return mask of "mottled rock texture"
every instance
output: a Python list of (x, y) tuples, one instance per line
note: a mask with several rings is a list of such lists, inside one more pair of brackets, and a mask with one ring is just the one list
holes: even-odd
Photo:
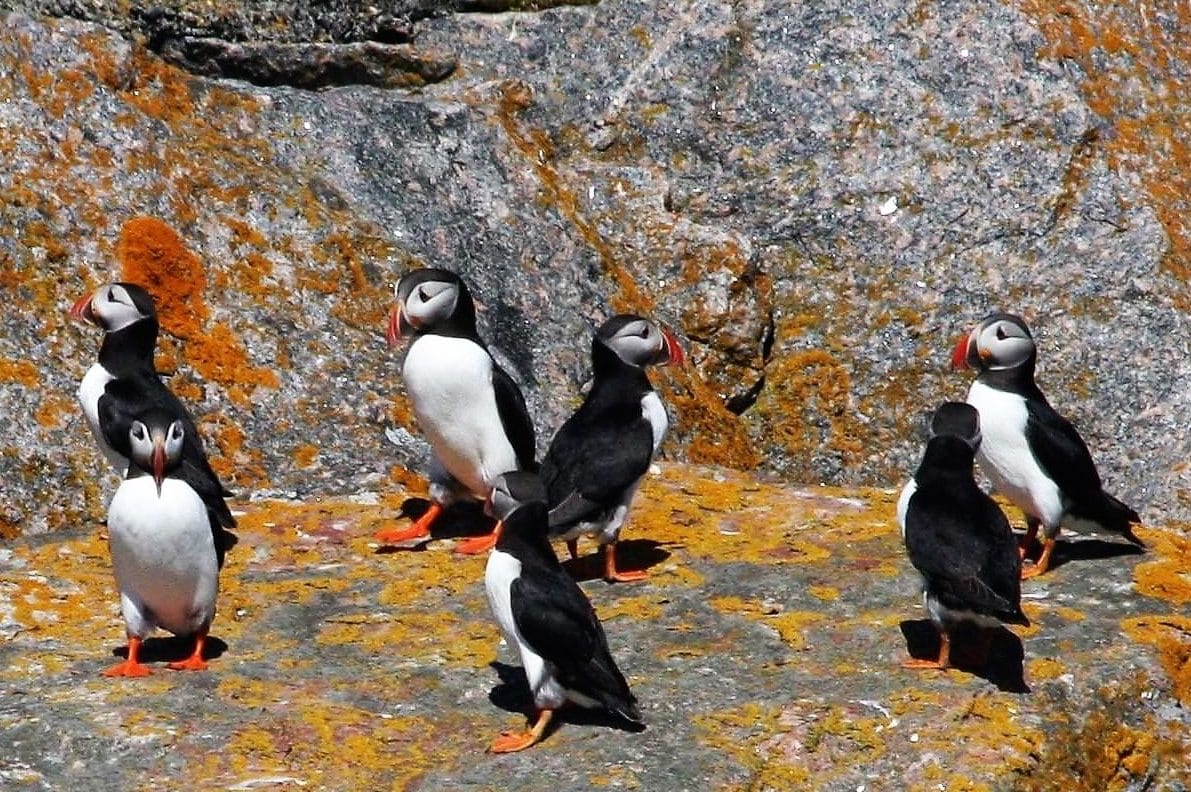
[(670, 457), (772, 471), (793, 482), (891, 484), (913, 466), (922, 418), (940, 399), (962, 395), (967, 379), (944, 371), (951, 339), (991, 308), (1015, 309), (1033, 322), (1041, 345), (1040, 379), (1055, 403), (1081, 425), (1111, 486), (1154, 521), (1191, 515), (1184, 493), (1191, 442), (1183, 428), (1191, 387), (1187, 306), (1187, 13), (1162, 3), (1134, 11), (1092, 3), (821, 3), (610, 0), (596, 4), (477, 2), (158, 4), (32, 0), (8, 5), (0, 26), (0, 294), (9, 310), (0, 344), (0, 411), (12, 418), (1, 435), (0, 532), (41, 532), (99, 515), (110, 488), (71, 399), (99, 338), (67, 321), (64, 309), (89, 286), (121, 276), (142, 281), (160, 298), (164, 329), (160, 365), (200, 418), (218, 468), (238, 491), (307, 494), (386, 489), (422, 459), (398, 377), (400, 355), (385, 348), (380, 330), (394, 281), (409, 268), (432, 263), (461, 269), (480, 296), (483, 329), (525, 386), (544, 445), (580, 396), (591, 328), (610, 312), (635, 309), (671, 323), (690, 345), (690, 368), (657, 377), (676, 420)]
[(451, 540), (437, 539), (421, 552), (378, 553), (370, 533), (389, 524), (398, 499), (241, 502), (241, 543), (228, 557), (213, 634), (225, 649), (205, 673), (171, 673), (159, 662), (186, 647), (154, 644), (156, 673), (146, 680), (111, 680), (100, 676), (124, 641), (104, 545), (94, 530), (20, 539), (0, 552), (0, 773), (3, 789), (177, 789), (181, 778), (193, 789), (599, 790), (920, 791), (1059, 790), (1066, 792), (1186, 790), (1191, 780), (1190, 548), (1183, 534), (1143, 528), (1150, 555), (1118, 555), (1123, 546), (1094, 541), (1062, 543), (1055, 570), (1026, 584), (1024, 608), (1033, 626), (997, 633), (987, 662), (943, 673), (901, 669), (909, 650), (921, 655), (933, 650), (915, 575), (906, 561), (893, 519), (896, 492), (779, 486), (734, 472), (668, 463), (646, 482), (622, 548), (629, 568), (649, 567), (647, 583), (614, 586), (590, 578), (600, 570), (586, 542), (574, 570), (605, 624), (611, 649), (640, 700), (648, 728), (637, 734), (574, 712), (542, 744), (522, 754), (494, 757), (483, 750), (502, 729), (522, 728), (528, 693), (517, 662), (487, 614), (480, 558), (454, 556)]

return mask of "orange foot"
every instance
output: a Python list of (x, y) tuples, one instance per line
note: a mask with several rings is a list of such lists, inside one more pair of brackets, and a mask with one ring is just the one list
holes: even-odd
[(397, 544), (430, 537), (430, 526), (436, 520), (443, 510), (440, 504), (432, 503), (426, 512), (408, 528), (402, 529), (388, 529), (377, 532), (374, 536), (377, 540), (389, 544)]
[(532, 728), (523, 732), (504, 732), (492, 742), (488, 750), (493, 753), (508, 753), (520, 751), (530, 747), (540, 741), (553, 715), (553, 710), (541, 710), (536, 722)]
[(612, 542), (604, 546), (605, 562), (605, 581), (610, 582), (639, 582), (648, 578), (648, 573), (642, 570), (632, 571), (622, 571), (617, 569), (615, 554), (616, 543)]
[(1045, 541), (1042, 552), (1036, 563), (1031, 566), (1023, 566), (1020, 579), (1024, 580), (1032, 578), (1042, 574), (1048, 570), (1050, 559), (1057, 541), (1052, 538)]
[(129, 637), (128, 646), (128, 656), (126, 660), (111, 667), (102, 672), (104, 677), (145, 677), (152, 673), (151, 669), (139, 662), (139, 656), (141, 644), (141, 639), (134, 637)]
[(200, 671), (208, 669), (208, 665), (202, 657), (206, 635), (205, 633), (196, 634), (195, 647), (191, 655), (183, 661), (168, 662), (167, 667), (173, 670), (186, 671)]
[(902, 662), (901, 666), (908, 669), (929, 670), (945, 670), (950, 668), (950, 638), (945, 632), (940, 635), (940, 648), (936, 659), (916, 658), (911, 658)]
[(456, 548), (456, 553), (472, 555), (484, 553), (492, 549), (496, 544), (499, 538), (503, 525), (500, 521), (496, 525), (490, 534), (470, 538), (460, 542)]

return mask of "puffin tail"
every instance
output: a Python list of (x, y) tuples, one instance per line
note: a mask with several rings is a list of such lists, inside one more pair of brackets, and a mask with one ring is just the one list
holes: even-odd
[(1141, 523), (1141, 519), (1137, 512), (1119, 499), (1102, 491), (1099, 503), (1091, 504), (1089, 508), (1072, 510), (1073, 516), (1089, 520), (1099, 525), (1104, 529), (1120, 535), (1138, 547), (1145, 548), (1145, 544), (1133, 531), (1133, 526)]

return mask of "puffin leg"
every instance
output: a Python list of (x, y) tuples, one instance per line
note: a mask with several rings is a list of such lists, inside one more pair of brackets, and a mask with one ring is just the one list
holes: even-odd
[(128, 654), (126, 659), (122, 662), (105, 670), (102, 676), (109, 677), (143, 677), (152, 674), (150, 668), (138, 662), (142, 641), (138, 636), (128, 636)]
[(632, 571), (621, 571), (617, 569), (615, 549), (616, 540), (604, 545), (605, 577), (606, 582), (635, 582), (645, 580), (649, 574), (642, 570)]
[(1040, 575), (1048, 570), (1051, 556), (1056, 544), (1056, 538), (1051, 537), (1045, 540), (1042, 552), (1036, 563), (1028, 567), (1023, 567), (1021, 574), (1021, 579), (1024, 580)]
[(566, 540), (566, 544), (571, 560), (573, 561), (578, 558), (578, 538)]
[(555, 712), (549, 709), (539, 710), (535, 724), (528, 730), (520, 733), (512, 732), (504, 732), (492, 742), (488, 750), (493, 753), (509, 753), (523, 750), (539, 742)]
[(950, 667), (950, 636), (944, 631), (940, 631), (940, 644), (937, 659), (925, 659), (911, 658), (902, 662), (902, 667), (910, 669), (939, 670), (944, 670)]
[(1019, 556), (1024, 560), (1030, 549), (1036, 543), (1038, 530), (1040, 524), (1038, 520), (1031, 517), (1027, 517), (1027, 531), (1021, 538), (1018, 546)]
[(191, 655), (184, 660), (167, 663), (167, 667), (174, 670), (180, 670), (199, 671), (208, 669), (208, 665), (202, 656), (207, 635), (207, 630), (202, 630), (196, 634), (194, 649)]
[(456, 553), (471, 555), (484, 553), (492, 549), (496, 544), (500, 536), (503, 526), (503, 521), (498, 521), (490, 534), (483, 535), (469, 538), (460, 542), (455, 549)]
[(387, 529), (376, 532), (374, 536), (377, 540), (387, 543), (398, 543), (430, 537), (430, 526), (437, 520), (444, 508), (436, 502), (432, 502), (427, 511), (410, 526), (404, 529)]

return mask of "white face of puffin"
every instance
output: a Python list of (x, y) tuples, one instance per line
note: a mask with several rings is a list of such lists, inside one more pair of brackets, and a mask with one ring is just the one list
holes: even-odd
[(157, 485), (159, 493), (166, 469), (174, 466), (181, 457), (184, 438), (184, 428), (181, 420), (174, 420), (166, 427), (160, 422), (151, 421), (147, 424), (140, 420), (133, 420), (130, 426), (129, 433), (132, 460), (140, 467), (153, 475)]
[(503, 521), (523, 504), (537, 501), (545, 503), (547, 499), (545, 488), (537, 474), (524, 471), (511, 471), (502, 475), (495, 480), (485, 506), (485, 512), (495, 519)]
[(459, 297), (459, 288), (457, 283), (438, 281), (427, 281), (417, 285), (405, 299), (402, 308), (406, 321), (415, 328), (432, 327), (438, 322), (448, 319), (454, 313)]
[(148, 317), (136, 305), (128, 291), (119, 284), (110, 284), (97, 289), (91, 294), (87, 309), (95, 323), (100, 325), (106, 332), (115, 332)]
[[(653, 322), (643, 318), (635, 317), (626, 322), (615, 330), (611, 335), (603, 338), (605, 344), (610, 348), (625, 362), (636, 366), (682, 364), (683, 354), (676, 338)], [(616, 320), (610, 320), (606, 327)]]
[(1036, 354), (1036, 347), (1028, 328), (1023, 320), (1011, 314), (994, 314), (981, 322), (965, 337), (961, 337), (952, 354), (952, 367), (957, 369), (968, 367), (979, 370), (1006, 370), (1015, 368), (1028, 362)]

